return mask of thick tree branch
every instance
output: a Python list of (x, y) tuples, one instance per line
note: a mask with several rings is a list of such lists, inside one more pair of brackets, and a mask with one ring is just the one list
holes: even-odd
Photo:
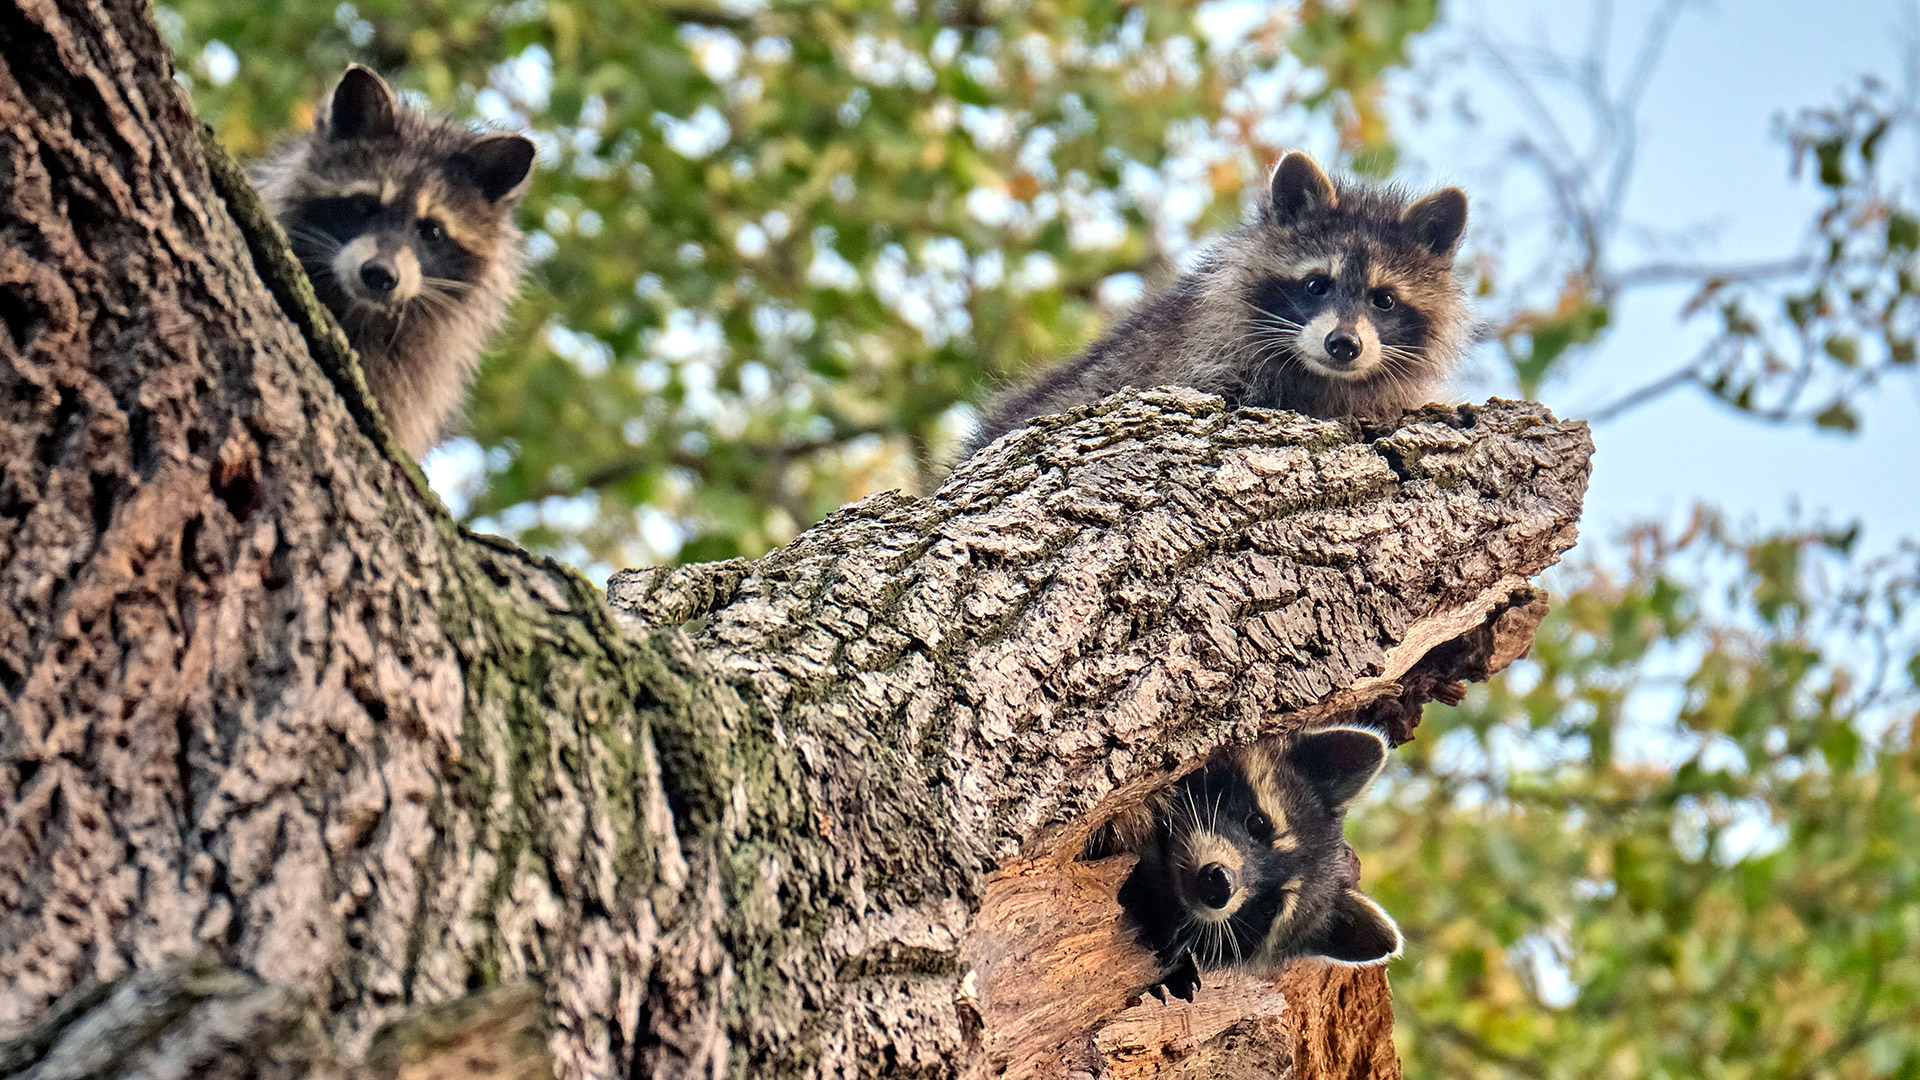
[[(1543, 607), (1526, 582), (1571, 546), (1591, 448), (1584, 424), (1559, 422), (1536, 404), (1429, 409), (1392, 431), (1255, 411), (1227, 413), (1219, 400), (1176, 390), (1129, 394), (1038, 424), (964, 464), (942, 490), (924, 501), (883, 494), (844, 509), (758, 563), (629, 572), (610, 583), (610, 599), (640, 624), (696, 619), (686, 645), (755, 707), (756, 732), (731, 731), (686, 755), (711, 764), (754, 743), (803, 794), (780, 821), (780, 840), (751, 846), (763, 880), (732, 902), (765, 901), (796, 876), (833, 902), (807, 908), (825, 931), (794, 943), (793, 964), (822, 950), (854, 996), (946, 1011), (956, 983), (966, 986), (954, 1023), (985, 1030), (961, 1046), (938, 1026), (909, 1046), (929, 1060), (984, 1052), (990, 1061), (1060, 1060), (1153, 980), (1149, 961), (1120, 926), (1110, 893), (1083, 897), (1069, 864), (1094, 828), (1218, 746), (1395, 701), (1429, 655), (1440, 678), (1484, 677), (1522, 652)], [(985, 985), (981, 958), (1036, 949), (1028, 931), (967, 918), (993, 890), (981, 880), (997, 870), (1091, 908), (1103, 934), (1089, 974), (1061, 957), (1058, 1014), (1040, 1012), (1034, 972), (1019, 968), (1017, 988)], [(1008, 1043), (1001, 1026), (1049, 1033), (1051, 1051)], [(1018, 1000), (1017, 1016), (995, 1012), (990, 1000)]]
[(656, 602), (676, 620), (709, 615), (693, 639), (715, 665), (791, 732), (890, 716), (899, 751), (929, 765), (926, 780), (947, 789), (986, 861), (1079, 849), (1098, 801), (1231, 741), (1374, 701), (1433, 649), (1484, 624), (1573, 543), (1591, 446), (1584, 424), (1557, 421), (1537, 404), (1429, 409), (1394, 431), (1257, 411), (1228, 414), (1214, 397), (1154, 390), (1046, 421), (962, 466), (948, 485), (926, 501), (885, 494), (845, 508), (750, 569), (740, 563), (621, 573), (609, 587), (613, 603), (645, 621)]

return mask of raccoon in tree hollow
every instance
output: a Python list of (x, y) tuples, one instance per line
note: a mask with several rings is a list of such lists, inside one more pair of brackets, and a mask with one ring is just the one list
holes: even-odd
[(512, 221), (536, 152), (532, 141), (515, 134), (477, 134), (401, 106), (386, 83), (371, 70), (353, 65), (317, 111), (314, 131), (259, 167), (257, 182), (323, 302), (334, 313), (363, 362), (371, 389), (400, 444), (417, 458), (425, 453), (461, 409), (485, 341), (498, 328), (517, 289), (520, 236)]
[(1457, 188), (1444, 188), (1413, 202), (1397, 189), (1330, 180), (1309, 156), (1287, 154), (1273, 172), (1266, 200), (1251, 221), (1215, 242), (1196, 264), (1074, 359), (995, 401), (963, 456), (1033, 419), (1100, 399), (1124, 388), (1181, 385), (1220, 395), (1231, 405), (1287, 409), (1326, 418), (1354, 415), (1385, 420), (1431, 400), (1465, 347), (1472, 322), (1453, 260), (1467, 220), (1467, 197)]
[(1354, 965), (1381, 963), (1400, 952), (1402, 938), (1392, 918), (1357, 888), (1358, 865), (1342, 834), (1346, 808), (1382, 768), (1388, 747), (1377, 731), (1339, 725), (1282, 737), (1226, 751), (1149, 802), (1152, 824), (1142, 846), (1140, 860), (1120, 890), (1119, 899), (1167, 965), (1164, 986), (1189, 999), (1200, 970), (1236, 965), (1269, 970), (1294, 957), (1312, 956)]

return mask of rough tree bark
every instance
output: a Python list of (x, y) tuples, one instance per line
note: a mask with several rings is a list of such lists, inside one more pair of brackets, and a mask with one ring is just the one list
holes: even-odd
[(1359, 710), (1381, 715), (1438, 679), (1485, 676), (1523, 650), (1543, 605), (1527, 582), (1571, 546), (1591, 450), (1584, 426), (1517, 402), (1424, 411), (1391, 430), (1224, 409), (1218, 400), (1169, 391), (1126, 395), (1009, 437), (924, 501), (884, 495), (849, 506), (765, 560), (622, 575), (606, 598), (564, 567), (457, 528), (387, 437), (352, 360), (230, 163), (204, 144), (145, 9), (127, 0), (0, 3), (0, 811), (0, 1076), (453, 1075), (422, 1056), (445, 1051), (471, 1074), (525, 1074), (529, 999), (560, 1076), (1396, 1076), (1384, 973), (1297, 964), (1276, 980), (1211, 976), (1192, 1004), (1140, 997), (1154, 973), (1111, 900), (1126, 861), (1076, 862), (1090, 830), (1220, 745)]

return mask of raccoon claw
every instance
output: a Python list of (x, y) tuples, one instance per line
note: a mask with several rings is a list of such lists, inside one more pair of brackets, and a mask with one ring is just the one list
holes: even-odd
[(1199, 980), (1199, 973), (1191, 952), (1182, 955), (1172, 968), (1167, 972), (1160, 983), (1148, 989), (1156, 998), (1164, 1003), (1168, 1002), (1168, 994), (1192, 1003)]
[(1449, 706), (1458, 706), (1464, 699), (1466, 695), (1466, 684), (1460, 680), (1450, 680), (1436, 684), (1432, 692), (1433, 699)]

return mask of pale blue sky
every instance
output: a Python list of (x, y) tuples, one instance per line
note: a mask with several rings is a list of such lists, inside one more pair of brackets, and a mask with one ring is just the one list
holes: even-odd
[[(1705, 229), (1693, 252), (1703, 260), (1734, 263), (1795, 255), (1817, 205), (1810, 183), (1789, 178), (1787, 150), (1774, 135), (1777, 118), (1803, 107), (1835, 103), (1869, 71), (1898, 86), (1920, 13), (1914, 0), (1855, 0), (1821, 4), (1725, 1), (1687, 7), (1645, 98), (1636, 178), (1626, 202), (1627, 217), (1659, 229)], [(1762, 525), (1785, 521), (1793, 506), (1840, 521), (1862, 520), (1868, 549), (1884, 551), (1901, 537), (1920, 537), (1920, 507), (1912, 475), (1920, 459), (1920, 384), (1910, 377), (1883, 384), (1865, 410), (1862, 432), (1851, 437), (1757, 424), (1686, 388), (1596, 428), (1598, 452), (1584, 532), (1602, 540), (1634, 520), (1680, 517), (1697, 501), (1713, 502), (1739, 520)], [(1619, 311), (1612, 336), (1569, 377), (1541, 394), (1561, 415), (1579, 416), (1683, 363), (1705, 328), (1681, 327), (1676, 316), (1685, 292), (1639, 294)], [(1422, 57), (1441, 58), (1474, 31), (1577, 53), (1586, 39), (1590, 5), (1559, 0), (1456, 0), (1442, 8), (1447, 26), (1421, 43)], [(1404, 129), (1414, 155), (1437, 176), (1471, 184), (1476, 165), (1496, 160), (1496, 133), (1517, 123), (1521, 113), (1488, 82), (1472, 96), (1486, 123), (1477, 137), (1444, 120)], [(1615, 52), (1624, 55), (1659, 4), (1629, 0), (1615, 5)], [(1494, 217), (1528, 212), (1481, 199), (1475, 210)]]

